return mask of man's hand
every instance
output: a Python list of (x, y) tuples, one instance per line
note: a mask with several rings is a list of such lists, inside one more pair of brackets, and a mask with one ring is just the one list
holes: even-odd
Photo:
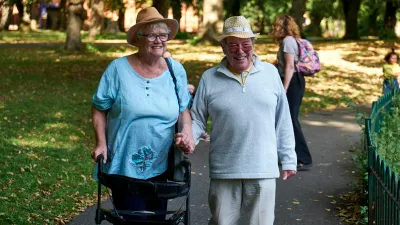
[(283, 173), (282, 179), (285, 180), (286, 180), (295, 175), (296, 175), (297, 172), (292, 170), (284, 170)]

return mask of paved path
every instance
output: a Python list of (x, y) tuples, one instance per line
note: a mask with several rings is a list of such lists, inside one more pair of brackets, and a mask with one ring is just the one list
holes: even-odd
[[(300, 118), (302, 126), (314, 159), (314, 166), (310, 171), (300, 172), (294, 177), (287, 181), (277, 180), (276, 215), (275, 225), (336, 225), (341, 224), (336, 216), (337, 212), (334, 201), (339, 199), (340, 195), (351, 191), (351, 185), (354, 180), (352, 176), (354, 170), (354, 166), (351, 160), (351, 154), (348, 150), (360, 145), (360, 127), (356, 124), (355, 113), (349, 109), (337, 109), (333, 111), (323, 111), (309, 114)], [(190, 156), (193, 167), (191, 201), (191, 225), (207, 225), (210, 214), (208, 209), (207, 196), (209, 183), (208, 172), (208, 143), (203, 142), (198, 145), (194, 154)], [(80, 215), (75, 217), (68, 225), (85, 225), (94, 224), (95, 207), (90, 207)], [(172, 201), (170, 206), (176, 208), (181, 204), (182, 200)], [(103, 221), (102, 225), (109, 223)], [(104, 205), (109, 205), (108, 200)]]

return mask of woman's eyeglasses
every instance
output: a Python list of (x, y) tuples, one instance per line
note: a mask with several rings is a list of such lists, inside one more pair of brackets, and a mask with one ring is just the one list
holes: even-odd
[(161, 42), (164, 42), (168, 40), (169, 34), (167, 33), (162, 33), (160, 34), (147, 34), (149, 35), (139, 34), (139, 35), (147, 38), (147, 40), (152, 42), (156, 40), (158, 37)]

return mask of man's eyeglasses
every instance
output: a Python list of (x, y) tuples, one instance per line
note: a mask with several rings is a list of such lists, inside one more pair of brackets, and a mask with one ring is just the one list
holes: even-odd
[(158, 37), (161, 42), (164, 42), (168, 40), (169, 34), (167, 33), (162, 33), (160, 34), (147, 34), (149, 35), (139, 34), (139, 35), (147, 38), (147, 40), (152, 42), (156, 40)]
[(225, 46), (228, 48), (229, 52), (233, 52), (232, 53), (236, 52), (240, 49), (241, 49), (245, 52), (252, 50), (253, 46), (251, 42), (244, 42), (246, 43), (238, 44), (226, 44)]

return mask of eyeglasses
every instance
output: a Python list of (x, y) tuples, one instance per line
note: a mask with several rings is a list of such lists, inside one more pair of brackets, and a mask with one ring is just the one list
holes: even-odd
[(238, 51), (240, 49), (241, 49), (245, 52), (252, 50), (253, 46), (251, 42), (244, 42), (246, 43), (238, 44), (226, 44), (225, 46), (228, 48), (229, 52), (234, 53)]
[(139, 35), (147, 38), (147, 40), (152, 42), (156, 40), (158, 37), (161, 42), (164, 42), (168, 40), (169, 34), (167, 33), (162, 33), (160, 34), (147, 34), (149, 35), (139, 34)]

